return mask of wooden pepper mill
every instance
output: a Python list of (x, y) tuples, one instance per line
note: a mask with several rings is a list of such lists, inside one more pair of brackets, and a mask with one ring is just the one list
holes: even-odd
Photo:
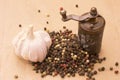
[(96, 54), (100, 53), (102, 40), (103, 33), (105, 24), (105, 20), (102, 16), (97, 13), (97, 9), (94, 7), (92, 7), (90, 11), (91, 12), (88, 12), (80, 16), (74, 15), (75, 14), (67, 15), (66, 16), (66, 12), (65, 10), (61, 10), (60, 13), (62, 15), (62, 19), (64, 22), (70, 20), (74, 20), (79, 22), (78, 28), (79, 26), (78, 31), (79, 41), (82, 49), (90, 53), (91, 54)]

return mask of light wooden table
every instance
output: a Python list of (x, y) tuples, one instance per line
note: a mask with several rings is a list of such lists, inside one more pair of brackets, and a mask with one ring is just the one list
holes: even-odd
[[(62, 25), (63, 27), (64, 25), (73, 30), (74, 33), (77, 33), (78, 26), (78, 23), (74, 21), (65, 22), (65, 23), (61, 21), (61, 17), (59, 13), (59, 9), (61, 6), (65, 8), (67, 10), (68, 14), (72, 13), (80, 15), (84, 13), (89, 11), (91, 7), (95, 6), (100, 14), (103, 15), (106, 20), (106, 24), (105, 28), (103, 41), (102, 48), (100, 55), (101, 57), (106, 55), (107, 59), (107, 60), (101, 64), (95, 65), (96, 70), (99, 67), (104, 66), (106, 67), (106, 71), (98, 74), (96, 77), (96, 80), (120, 80), (120, 74), (116, 75), (115, 76), (114, 72), (109, 71), (109, 67), (114, 65), (114, 64), (117, 60), (120, 64), (120, 16), (120, 0), (0, 0), (0, 80), (15, 80), (13, 76), (17, 74), (20, 77), (16, 80), (63, 80), (63, 79), (58, 76), (56, 77), (52, 77), (50, 76), (43, 78), (40, 77), (40, 74), (37, 74), (32, 70), (33, 68), (28, 62), (23, 60), (19, 58), (15, 55), (13, 47), (11, 44), (11, 42), (14, 36), (22, 29), (18, 27), (19, 24), (22, 24), (22, 28), (23, 28), (29, 25), (29, 24), (33, 24), (35, 28), (34, 30), (43, 29), (43, 27), (46, 27), (51, 30), (57, 30), (62, 29)], [(72, 78), (65, 78), (64, 80), (85, 80), (85, 77), (76, 76), (75, 78), (71, 77)], [(79, 8), (75, 8), (75, 4), (79, 4)], [(114, 66), (115, 70), (119, 69), (120, 72), (120, 67), (116, 68)], [(46, 16), (48, 13), (50, 16), (48, 19)], [(40, 11), (42, 12), (38, 13), (38, 9), (42, 10)], [(46, 24), (46, 21), (49, 21), (49, 24)]]

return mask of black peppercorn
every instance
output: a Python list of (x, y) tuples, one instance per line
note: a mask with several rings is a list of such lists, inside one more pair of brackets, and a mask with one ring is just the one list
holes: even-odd
[(75, 7), (78, 8), (78, 4), (76, 4)]
[(103, 67), (102, 66), (101, 71), (104, 71), (105, 69), (105, 67)]
[(103, 60), (104, 62), (106, 59), (106, 57), (104, 57)]
[(101, 72), (101, 68), (98, 68), (98, 71)]
[(66, 26), (63, 26), (63, 29), (66, 29)]
[(21, 23), (20, 25), (19, 23), (19, 27), (22, 27)]
[(38, 14), (39, 13), (42, 11), (38, 10)]
[(115, 66), (119, 66), (119, 63), (117, 62), (116, 61)]
[(36, 70), (36, 74), (37, 73), (40, 71)]
[(17, 79), (18, 79), (18, 75), (15, 75), (14, 78)]
[(49, 24), (48, 20), (47, 22), (46, 20), (46, 24)]
[(113, 71), (113, 67), (110, 67), (110, 71)]
[(95, 78), (92, 78), (92, 80), (95, 80)]
[(45, 26), (44, 28), (45, 32), (47, 29)]
[(97, 71), (94, 71), (94, 75), (98, 74), (97, 73)]

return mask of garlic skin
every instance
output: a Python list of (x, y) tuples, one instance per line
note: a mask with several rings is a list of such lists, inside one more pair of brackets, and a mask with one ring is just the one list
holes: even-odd
[(42, 62), (45, 58), (47, 54), (47, 52), (52, 43), (51, 39), (48, 33), (44, 31), (40, 30), (35, 32), (33, 32), (33, 27), (31, 24), (30, 27), (26, 28), (28, 29), (23, 30), (19, 33), (18, 34), (13, 40), (13, 42), (12, 42), (15, 49), (15, 53), (22, 58), (26, 60), (28, 60), (34, 62)]
[(48, 50), (50, 46), (51, 46), (52, 42), (50, 37), (48, 33), (44, 31), (40, 30), (36, 32), (35, 33), (35, 34), (39, 34), (39, 36), (41, 36), (43, 38), (47, 45)]

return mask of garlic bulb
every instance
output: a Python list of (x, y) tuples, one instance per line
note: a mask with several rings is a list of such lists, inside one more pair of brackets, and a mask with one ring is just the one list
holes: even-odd
[(36, 61), (42, 62), (46, 56), (47, 55), (47, 51), (49, 48), (52, 42), (51, 43), (51, 39), (48, 33), (44, 31), (40, 30), (35, 32), (33, 32), (33, 26), (32, 26), (28, 27), (28, 29), (24, 30), (22, 30), (13, 40), (13, 42), (12, 42), (15, 49), (15, 53), (19, 56), (26, 60), (27, 60), (34, 62), (38, 62)]

